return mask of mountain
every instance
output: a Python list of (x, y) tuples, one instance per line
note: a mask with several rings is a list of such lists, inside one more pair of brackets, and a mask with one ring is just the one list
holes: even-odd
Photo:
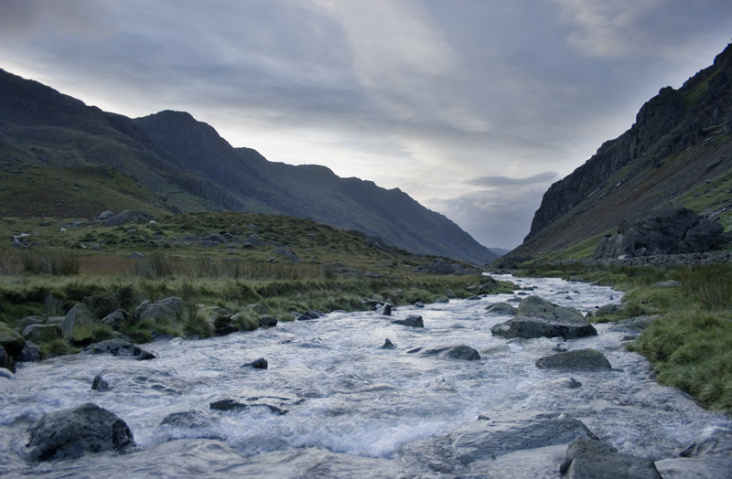
[(713, 65), (697, 73), (677, 90), (670, 87), (662, 88), (657, 95), (642, 106), (632, 127), (617, 138), (603, 144), (593, 156), (571, 174), (552, 185), (544, 195), (523, 244), (502, 259), (503, 264), (555, 254), (563, 250), (578, 257), (588, 254), (604, 235), (612, 232), (625, 220), (645, 211), (664, 206), (683, 206), (720, 221), (728, 231), (732, 223), (732, 101), (732, 44), (715, 58)]
[(336, 227), (357, 230), (380, 238), (388, 244), (416, 253), (448, 257), (476, 264), (484, 264), (496, 258), (495, 254), (480, 244), (446, 217), (426, 208), (398, 189), (387, 190), (367, 181), (355, 178), (340, 178), (325, 166), (294, 166), (269, 161), (252, 148), (233, 148), (210, 126), (183, 112), (165, 111), (142, 118), (132, 119), (92, 107), (43, 85), (0, 70), (0, 216), (95, 216), (105, 210), (143, 209), (153, 213), (173, 212), (228, 211), (286, 215), (307, 218)]

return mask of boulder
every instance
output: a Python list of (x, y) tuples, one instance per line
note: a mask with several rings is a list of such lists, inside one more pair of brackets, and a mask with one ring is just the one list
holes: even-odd
[(701, 457), (709, 457), (714, 456), (732, 458), (732, 429), (719, 426), (710, 426), (703, 431), (696, 439), (693, 444), (688, 447), (681, 452), (679, 456), (688, 458)]
[(109, 383), (104, 377), (102, 373), (98, 373), (94, 378), (92, 384), (91, 389), (96, 391), (103, 392), (109, 391), (110, 387)]
[(411, 327), (424, 328), (424, 324), (422, 316), (414, 315), (409, 315), (406, 319), (402, 320), (396, 320), (392, 321), (392, 323), (406, 326)]
[(299, 263), (300, 261), (299, 257), (293, 252), (291, 248), (285, 247), (279, 247), (274, 250), (274, 254), (275, 254), (293, 263)]
[(259, 247), (267, 245), (267, 243), (262, 237), (255, 233), (251, 233), (247, 238), (244, 245), (246, 247)]
[(568, 446), (566, 457), (560, 468), (560, 473), (564, 479), (615, 479), (619, 478), (634, 479), (662, 479), (652, 460), (621, 453), (611, 446), (598, 440), (578, 439)]
[(94, 327), (97, 323), (91, 313), (83, 303), (76, 303), (67, 314), (61, 324), (61, 328), (64, 338), (72, 342), (79, 343), (83, 343), (92, 339), (94, 334)]
[(148, 360), (153, 359), (157, 356), (149, 352), (142, 349), (138, 346), (128, 341), (121, 339), (112, 339), (88, 345), (84, 350), (84, 352), (92, 354), (110, 354), (114, 356), (129, 357), (139, 360)]
[(467, 345), (459, 345), (454, 347), (425, 350), (422, 354), (427, 355), (435, 355), (449, 359), (468, 360), (480, 360), (481, 358), (477, 350)]
[(30, 442), (25, 446), (30, 448), (30, 457), (35, 461), (55, 460), (80, 457), (88, 452), (119, 451), (134, 445), (134, 439), (132, 433), (126, 423), (116, 415), (92, 403), (87, 403), (75, 408), (58, 411), (44, 415), (35, 425), (30, 428)]
[(24, 328), (23, 335), (27, 341), (31, 341), (36, 343), (49, 342), (55, 339), (63, 337), (63, 333), (61, 327), (56, 324), (31, 324)]
[(299, 321), (303, 321), (321, 318), (326, 314), (322, 312), (315, 310), (309, 310), (297, 317), (298, 322)]
[(617, 235), (608, 235), (600, 241), (593, 254), (593, 259), (611, 259), (621, 257), (636, 257), (671, 254), (702, 253), (721, 245), (727, 240), (722, 225), (715, 221), (699, 217), (694, 211), (684, 208), (660, 208), (643, 213), (623, 223), (619, 226)]
[(259, 327), (262, 328), (269, 328), (277, 326), (278, 322), (279, 321), (275, 318), (270, 316), (261, 316), (258, 320)]
[(116, 329), (128, 320), (128, 313), (123, 309), (117, 309), (103, 318), (101, 321), (101, 323), (110, 327)]
[(514, 318), (506, 322), (497, 324), (491, 328), (492, 334), (503, 337), (510, 338), (564, 337), (566, 340), (598, 334), (595, 328), (585, 320), (581, 313), (573, 308), (557, 306), (537, 296), (530, 296), (523, 299), (520, 303)]
[(518, 310), (514, 306), (506, 302), (501, 302), (490, 305), (486, 307), (486, 313), (493, 315), (501, 315), (514, 316)]
[(15, 368), (15, 362), (13, 358), (8, 355), (4, 348), (0, 345), (0, 368), (3, 368), (9, 371), (14, 373), (16, 369)]
[(16, 359), (19, 362), (34, 362), (42, 360), (40, 346), (27, 340), (23, 349)]
[(173, 323), (184, 322), (190, 314), (190, 308), (188, 303), (178, 297), (169, 297), (153, 303), (146, 300), (137, 307), (135, 311), (135, 316), (141, 321), (150, 321), (154, 323)]
[(264, 358), (258, 358), (258, 359), (250, 363), (244, 365), (246, 366), (257, 369), (268, 369), (268, 361)]
[(144, 220), (148, 221), (154, 216), (144, 211), (136, 210), (125, 210), (121, 212), (106, 219), (105, 226), (110, 227), (118, 226), (130, 222), (134, 222)]
[(0, 322), (0, 345), (9, 356), (13, 357), (21, 353), (25, 343), (25, 340), (20, 333), (9, 327), (6, 323)]
[(541, 358), (536, 362), (537, 367), (544, 369), (557, 369), (579, 371), (590, 371), (611, 370), (611, 364), (603, 354), (594, 349), (583, 349), (578, 350), (563, 352)]
[(394, 343), (388, 338), (386, 338), (384, 343), (381, 348), (382, 349), (395, 349), (396, 347)]
[(391, 316), (392, 314), (392, 305), (388, 303), (385, 303), (375, 311), (378, 312), (376, 313), (387, 316)]

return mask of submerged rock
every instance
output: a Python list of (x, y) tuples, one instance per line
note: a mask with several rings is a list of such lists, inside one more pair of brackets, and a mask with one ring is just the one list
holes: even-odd
[(597, 334), (596, 329), (588, 322), (584, 318), (580, 312), (573, 308), (558, 306), (537, 296), (529, 296), (521, 301), (514, 318), (506, 322), (492, 326), (491, 331), (494, 335), (509, 338), (563, 337), (569, 339), (578, 338)]
[(406, 326), (411, 327), (424, 328), (424, 324), (422, 316), (414, 315), (409, 315), (406, 319), (402, 320), (396, 320), (392, 321), (392, 323)]
[(382, 347), (380, 348), (385, 349), (395, 349), (396, 346), (394, 344), (389, 338), (386, 338), (384, 343)]
[(633, 456), (628, 454), (619, 453), (614, 447), (597, 440), (580, 439), (575, 441), (568, 447), (565, 460), (560, 467), (560, 472), (565, 479), (615, 479), (619, 478), (634, 479), (663, 479), (652, 460)]
[(434, 355), (449, 359), (468, 360), (480, 360), (481, 357), (477, 350), (467, 345), (459, 345), (454, 347), (433, 349), (427, 350), (422, 353), (424, 355)]
[(87, 403), (75, 408), (63, 410), (47, 414), (40, 419), (35, 425), (30, 428), (30, 442), (25, 446), (30, 448), (30, 455), (33, 460), (38, 461), (54, 460), (79, 457), (89, 452), (99, 452), (113, 450), (118, 451), (134, 445), (134, 439), (132, 433), (126, 423), (117, 416), (109, 411), (91, 403)]
[(544, 369), (557, 369), (581, 371), (593, 371), (608, 370), (612, 369), (610, 363), (604, 355), (595, 349), (586, 349), (563, 352), (541, 358), (535, 362), (538, 367)]
[(114, 356), (127, 357), (131, 357), (140, 360), (146, 360), (155, 359), (155, 355), (142, 349), (138, 346), (128, 341), (121, 339), (113, 339), (91, 344), (84, 349), (85, 353), (98, 354), (110, 354)]

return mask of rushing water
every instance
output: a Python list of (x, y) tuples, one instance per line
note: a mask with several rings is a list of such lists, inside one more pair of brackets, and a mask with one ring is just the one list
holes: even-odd
[[(729, 417), (703, 410), (684, 394), (657, 384), (645, 360), (622, 347), (626, 332), (608, 325), (598, 325), (599, 336), (566, 342), (557, 339), (507, 340), (492, 336), (489, 327), (510, 318), (486, 314), (486, 305), (511, 299), (515, 295), (497, 295), (475, 300), (453, 300), (448, 304), (433, 304), (423, 308), (398, 308), (391, 317), (370, 313), (332, 313), (319, 320), (282, 323), (274, 328), (204, 340), (181, 340), (143, 345), (158, 358), (145, 362), (103, 355), (77, 355), (20, 365), (14, 379), (0, 378), (0, 477), (455, 477), (454, 472), (426, 471), (409, 450), (447, 436), (454, 430), (482, 418), (521, 419), (551, 413), (567, 413), (582, 421), (592, 432), (621, 451), (658, 460), (675, 456), (708, 426), (732, 427)], [(27, 463), (27, 429), (46, 413), (72, 407), (90, 401), (117, 414), (130, 426), (138, 446), (133, 452), (90, 454), (76, 460), (36, 464)], [(608, 288), (552, 279), (511, 279), (550, 301), (586, 311), (621, 299), (621, 294)], [(608, 372), (560, 372), (537, 369), (534, 361), (553, 352), (559, 342), (567, 349), (596, 348), (604, 353), (614, 368)], [(482, 354), (479, 361), (452, 360), (421, 354), (425, 350), (461, 344), (472, 346)], [(251, 405), (243, 411), (211, 411), (209, 403), (226, 397)], [(521, 461), (544, 461), (556, 477), (555, 461), (561, 449), (549, 459), (527, 453), (514, 468), (515, 477), (522, 477)], [(424, 317), (425, 329), (407, 327), (390, 322), (416, 313)], [(111, 389), (102, 393), (91, 389), (93, 378), (101, 372)], [(244, 365), (261, 357), (268, 359), (270, 369), (258, 370)], [(578, 388), (565, 387), (570, 376), (583, 384)], [(387, 337), (396, 345), (396, 349), (381, 349)]]

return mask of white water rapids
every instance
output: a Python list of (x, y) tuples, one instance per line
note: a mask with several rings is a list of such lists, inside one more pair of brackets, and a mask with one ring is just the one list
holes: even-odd
[[(597, 325), (598, 336), (575, 340), (539, 339), (510, 341), (491, 335), (490, 327), (511, 318), (487, 315), (486, 305), (516, 297), (498, 294), (477, 300), (453, 300), (446, 304), (398, 308), (390, 318), (376, 313), (332, 313), (318, 320), (280, 323), (277, 327), (204, 340), (177, 340), (142, 345), (158, 358), (144, 362), (106, 355), (75, 355), (19, 365), (14, 379), (0, 378), (0, 477), (121, 477), (473, 477), (468, 466), (459, 473), (430, 469), (404, 450), (447, 436), (457, 428), (477, 420), (527, 418), (543, 414), (566, 413), (583, 422), (599, 438), (628, 453), (657, 460), (674, 457), (709, 426), (732, 427), (729, 416), (703, 410), (683, 393), (656, 383), (645, 359), (624, 349), (623, 338), (629, 333), (615, 330), (611, 325)], [(36, 464), (27, 461), (28, 428), (47, 413), (76, 406), (91, 401), (121, 417), (130, 427), (138, 447), (129, 453), (88, 454), (79, 459)], [(521, 279), (494, 276), (511, 280), (554, 303), (586, 311), (621, 299), (621, 294), (608, 288), (554, 279)], [(553, 353), (558, 343), (567, 349), (598, 348), (609, 360), (614, 370), (602, 372), (561, 372), (536, 368), (535, 360)], [(541, 477), (520, 471), (545, 471), (546, 477), (558, 477), (557, 456), (563, 454), (564, 447), (545, 454), (522, 454), (500, 477)], [(482, 354), (479, 362), (448, 359), (413, 352), (461, 344), (472, 346)], [(253, 405), (245, 410), (224, 412), (209, 409), (210, 402), (228, 398)], [(412, 328), (391, 323), (414, 313), (423, 316), (425, 328)], [(111, 388), (103, 393), (91, 389), (93, 378), (101, 372)], [(261, 357), (269, 362), (269, 370), (243, 366)], [(186, 412), (182, 420), (162, 422), (168, 415)], [(570, 376), (582, 384), (579, 388), (565, 387)], [(396, 349), (381, 349), (387, 337), (396, 345)]]

